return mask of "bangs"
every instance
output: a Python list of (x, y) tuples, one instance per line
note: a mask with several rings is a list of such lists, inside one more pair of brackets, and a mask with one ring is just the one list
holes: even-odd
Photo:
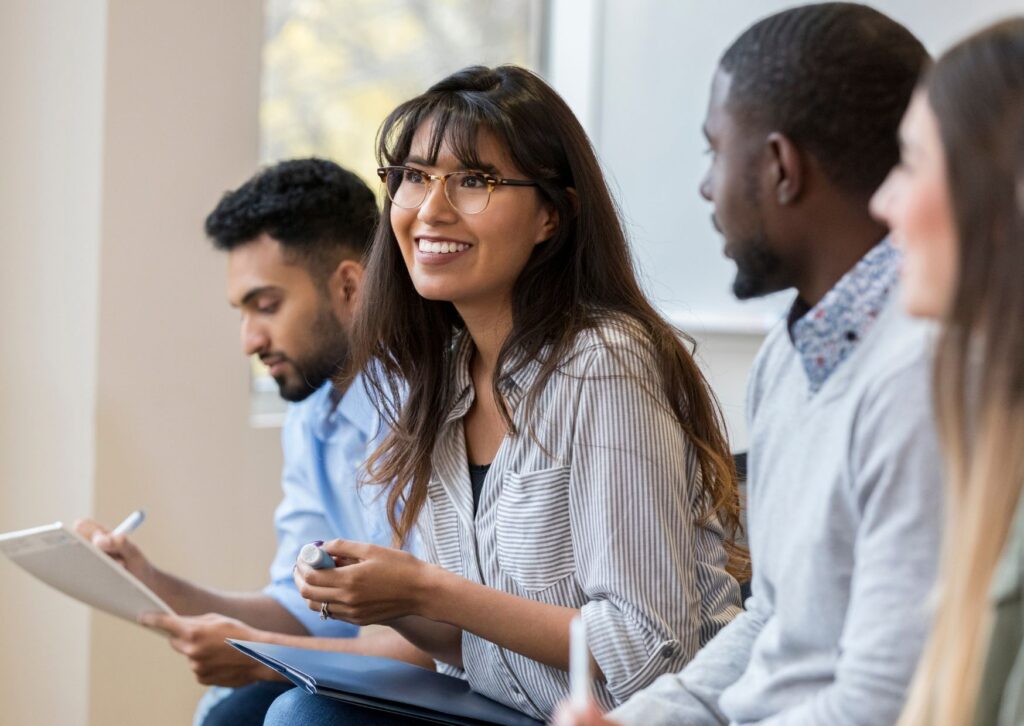
[(500, 110), (491, 102), (477, 94), (472, 97), (459, 92), (436, 95), (429, 92), (398, 107), (383, 123), (378, 139), (378, 159), (382, 164), (401, 165), (407, 161), (416, 131), (425, 123), (431, 122), (432, 126), (424, 161), (435, 166), (442, 146), (447, 145), (457, 160), (466, 168), (495, 173), (493, 164), (480, 158), (478, 151), (478, 139), (481, 131), (491, 132), (506, 149), (511, 151)]

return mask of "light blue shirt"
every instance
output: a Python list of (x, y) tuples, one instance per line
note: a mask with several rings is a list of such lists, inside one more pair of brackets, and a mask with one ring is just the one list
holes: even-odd
[(318, 613), (311, 610), (294, 585), (292, 572), (298, 552), (304, 544), (316, 540), (344, 539), (390, 546), (392, 537), (386, 514), (386, 495), (375, 485), (359, 485), (364, 478), (364, 463), (384, 435), (384, 427), (359, 375), (337, 404), (333, 400), (333, 386), (329, 381), (304, 400), (289, 407), (282, 433), (284, 462), (282, 482), (284, 496), (274, 515), (278, 549), (270, 569), (271, 582), (263, 591), (274, 598), (315, 636), (353, 637), (358, 633), (358, 626), (336, 620), (320, 620)]

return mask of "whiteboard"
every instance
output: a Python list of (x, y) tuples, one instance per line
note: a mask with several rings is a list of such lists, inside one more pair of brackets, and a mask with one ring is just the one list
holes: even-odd
[[(591, 137), (624, 215), (644, 286), (661, 311), (686, 329), (760, 333), (782, 313), (792, 296), (788, 293), (740, 304), (731, 294), (734, 265), (721, 255), (722, 241), (710, 225), (711, 206), (697, 192), (707, 161), (701, 130), (712, 76), (724, 49), (754, 21), (795, 4), (770, 0), (553, 0), (549, 17), (546, 76), (577, 113)], [(889, 0), (870, 4), (907, 26), (934, 54), (984, 24), (1009, 15), (1024, 13), (1024, 0)], [(679, 194), (671, 196), (651, 192), (651, 169), (668, 165), (680, 171)]]

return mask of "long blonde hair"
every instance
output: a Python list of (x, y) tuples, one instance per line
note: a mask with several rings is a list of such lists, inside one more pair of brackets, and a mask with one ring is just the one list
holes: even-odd
[(924, 85), (937, 119), (947, 160), (948, 178), (959, 242), (959, 279), (936, 358), (935, 397), (948, 474), (946, 529), (935, 622), (900, 723), (904, 726), (962, 726), (973, 722), (991, 626), (990, 590), (993, 574), (1005, 546), (1024, 480), (1024, 191), (1024, 17), (998, 23), (962, 41), (943, 56), (928, 73)]

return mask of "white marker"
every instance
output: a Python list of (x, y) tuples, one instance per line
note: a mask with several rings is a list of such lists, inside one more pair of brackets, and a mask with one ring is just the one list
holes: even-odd
[(302, 547), (298, 556), (298, 561), (303, 563), (315, 569), (324, 569), (337, 567), (333, 557), (314, 542), (306, 544)]
[(577, 616), (571, 621), (570, 630), (570, 691), (572, 707), (576, 709), (584, 709), (590, 701), (590, 654), (587, 646), (585, 625), (581, 616)]
[(130, 514), (118, 525), (114, 528), (110, 534), (112, 536), (126, 535), (132, 532), (142, 524), (145, 518), (145, 512), (142, 510), (135, 510)]

